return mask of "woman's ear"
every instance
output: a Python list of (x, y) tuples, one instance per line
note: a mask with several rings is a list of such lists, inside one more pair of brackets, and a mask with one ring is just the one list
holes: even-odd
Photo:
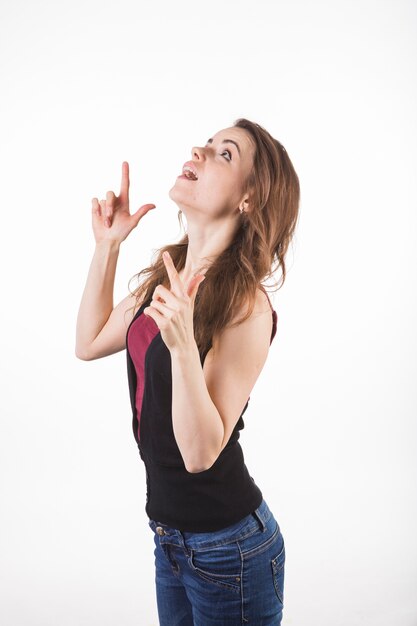
[(250, 196), (246, 195), (239, 205), (239, 211), (242, 212), (247, 212), (250, 210), (249, 205), (249, 197)]

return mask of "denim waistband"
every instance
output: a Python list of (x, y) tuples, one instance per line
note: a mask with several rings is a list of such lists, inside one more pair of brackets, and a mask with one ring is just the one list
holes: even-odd
[(181, 531), (170, 527), (165, 524), (155, 520), (149, 519), (148, 524), (155, 533), (159, 535), (162, 541), (178, 545), (182, 545), (186, 544), (189, 548), (198, 549), (210, 548), (241, 540), (253, 534), (259, 530), (265, 531), (269, 522), (273, 516), (264, 498), (259, 507), (247, 516), (236, 523), (223, 529), (217, 531), (204, 533), (198, 532)]

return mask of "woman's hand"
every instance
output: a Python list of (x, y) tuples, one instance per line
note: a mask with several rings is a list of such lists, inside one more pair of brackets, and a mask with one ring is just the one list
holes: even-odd
[(151, 209), (156, 208), (154, 204), (147, 204), (143, 205), (132, 215), (130, 215), (129, 208), (129, 165), (125, 160), (122, 164), (122, 176), (121, 187), (119, 196), (116, 196), (112, 191), (108, 191), (106, 195), (106, 200), (101, 200), (99, 204), (97, 197), (92, 199), (92, 225), (96, 243), (105, 240), (114, 240), (121, 243), (137, 225), (142, 217)]
[(183, 284), (168, 252), (164, 252), (163, 257), (170, 282), (170, 290), (162, 285), (156, 285), (150, 306), (146, 307), (143, 312), (154, 320), (160, 330), (163, 340), (170, 351), (186, 352), (195, 342), (193, 322), (193, 315), (195, 298), (200, 284), (205, 278), (204, 274), (198, 274), (191, 277), (187, 284)]

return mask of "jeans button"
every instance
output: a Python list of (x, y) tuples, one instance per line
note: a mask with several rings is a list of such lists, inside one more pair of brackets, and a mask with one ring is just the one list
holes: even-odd
[(162, 535), (161, 536), (165, 534), (165, 532), (163, 528), (159, 526), (156, 527), (156, 533), (157, 531), (158, 535)]

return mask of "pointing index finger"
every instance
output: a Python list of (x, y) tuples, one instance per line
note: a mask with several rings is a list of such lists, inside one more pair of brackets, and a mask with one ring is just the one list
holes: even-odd
[(129, 165), (127, 161), (122, 162), (122, 176), (120, 192), (120, 197), (125, 200), (128, 201), (129, 188), (130, 183), (129, 180)]
[(168, 275), (172, 289), (176, 285), (181, 290), (179, 291), (184, 291), (182, 282), (176, 269), (172, 258), (168, 252), (164, 250), (163, 258)]

